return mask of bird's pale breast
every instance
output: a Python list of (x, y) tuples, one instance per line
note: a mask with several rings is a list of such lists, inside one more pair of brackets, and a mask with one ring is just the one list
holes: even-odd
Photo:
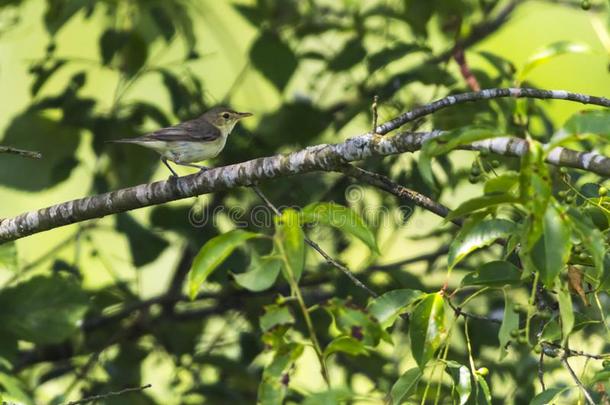
[(227, 136), (221, 136), (216, 140), (209, 142), (177, 141), (149, 141), (141, 144), (156, 151), (164, 157), (170, 160), (187, 163), (194, 163), (216, 157), (221, 152), (225, 145)]

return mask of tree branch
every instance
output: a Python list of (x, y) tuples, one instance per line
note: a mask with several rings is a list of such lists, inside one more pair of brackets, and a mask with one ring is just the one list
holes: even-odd
[[(336, 167), (373, 156), (383, 156), (419, 150), (425, 140), (443, 133), (436, 131), (429, 133), (402, 133), (389, 137), (367, 134), (352, 138), (340, 144), (312, 146), (289, 154), (255, 159), (171, 180), (145, 184), (59, 204), (0, 221), (0, 244), (9, 241), (54, 228), (108, 215), (241, 186), (250, 186), (261, 181), (316, 171), (333, 171)], [(564, 99), (603, 106), (610, 106), (610, 99), (566, 92), (529, 89), (490, 89), (479, 92), (450, 96), (402, 115), (393, 120), (379, 126), (377, 132), (384, 134), (412, 120), (439, 110), (453, 104), (502, 97), (522, 97)], [(559, 147), (552, 150), (547, 159), (548, 163), (587, 170), (605, 176), (610, 176), (610, 158), (591, 152), (585, 153)], [(469, 148), (480, 150), (489, 150), (495, 153), (508, 156), (523, 156), (528, 148), (528, 142), (522, 139), (502, 137), (473, 143)]]
[[(315, 242), (306, 236), (304, 239), (308, 245), (319, 253), (325, 260), (328, 264), (338, 269), (342, 272), (358, 287), (364, 290), (371, 296), (375, 298), (379, 296), (377, 293), (367, 286), (355, 276), (351, 270), (333, 258)], [(259, 197), (277, 216), (281, 216), (281, 212), (279, 210), (266, 196), (257, 185), (253, 185), (252, 188)]]
[(42, 158), (42, 154), (38, 152), (25, 150), (11, 147), (4, 146), (0, 146), (0, 153), (15, 154), (20, 156), (29, 158), (38, 159)]
[(610, 99), (582, 94), (569, 92), (562, 90), (546, 90), (530, 88), (493, 88), (484, 90), (477, 92), (469, 92), (448, 96), (400, 115), (392, 120), (378, 126), (376, 132), (378, 134), (385, 134), (407, 123), (419, 118), (456, 104), (510, 97), (517, 98), (550, 99), (565, 100), (606, 107), (610, 107)]
[(151, 383), (143, 386), (139, 387), (126, 388), (119, 391), (111, 392), (106, 393), (85, 398), (77, 401), (73, 401), (66, 404), (67, 405), (75, 405), (84, 404), (90, 402), (98, 401), (99, 400), (122, 395), (132, 392), (142, 391), (152, 387)]

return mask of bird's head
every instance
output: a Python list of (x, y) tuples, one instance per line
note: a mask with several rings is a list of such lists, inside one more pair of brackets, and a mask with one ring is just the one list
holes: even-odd
[(208, 122), (213, 125), (219, 129), (224, 133), (227, 134), (233, 129), (235, 125), (239, 120), (253, 115), (247, 112), (237, 112), (229, 108), (225, 107), (215, 107), (203, 114), (203, 118)]

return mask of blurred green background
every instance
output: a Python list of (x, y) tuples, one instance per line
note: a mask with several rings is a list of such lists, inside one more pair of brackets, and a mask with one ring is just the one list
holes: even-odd
[[(105, 144), (106, 140), (133, 136), (190, 118), (221, 102), (254, 114), (229, 139), (226, 151), (210, 165), (222, 165), (323, 143), (334, 143), (370, 130), (372, 94), (380, 94), (380, 121), (384, 121), (415, 105), (426, 103), (449, 93), (468, 90), (453, 60), (425, 64), (426, 59), (452, 48), (456, 37), (468, 37), (473, 27), (488, 21), (509, 2), (477, 1), (424, 2), (391, 0), (231, 1), (111, 1), (27, 0), (0, 2), (0, 133), (1, 144), (41, 151), (42, 161), (0, 155), (0, 217), (8, 217), (49, 205), (113, 189), (166, 178), (168, 174), (155, 154), (130, 145)], [(247, 210), (259, 202), (249, 190), (233, 190), (61, 228), (17, 240), (18, 269), (3, 269), (0, 279), (7, 286), (39, 273), (78, 273), (85, 291), (100, 291), (123, 285), (134, 302), (165, 293), (181, 260), (213, 235), (234, 227), (227, 213), (231, 208)], [(532, 70), (526, 79), (528, 85), (603, 96), (610, 94), (609, 44), (603, 44), (608, 13), (605, 2), (593, 1), (593, 10), (583, 11), (579, 2), (519, 1), (507, 22), (466, 51), (468, 64), (483, 87), (515, 85), (514, 70), (499, 71), (482, 52), (520, 71), (531, 57), (548, 45), (564, 41), (587, 44), (588, 51), (557, 56)], [(139, 359), (119, 359), (130, 367), (142, 369), (141, 383), (152, 383), (147, 403), (185, 403), (206, 399), (211, 403), (253, 403), (258, 382), (257, 366), (249, 366), (242, 341), (257, 335), (253, 315), (261, 312), (261, 303), (250, 303), (245, 315), (238, 311), (219, 314), (194, 326), (194, 345), (185, 344), (175, 351), (149, 335), (127, 344), (149, 349), (132, 353)], [(386, 223), (376, 230), (383, 256), (374, 258), (359, 241), (345, 240), (325, 231), (318, 235), (338, 258), (360, 272), (375, 263), (388, 263), (434, 250), (451, 236), (434, 230), (448, 228), (439, 218), (419, 210), (404, 223)], [(277, 203), (302, 205), (322, 199), (346, 202), (345, 187), (350, 183), (335, 176), (314, 174), (261, 185)], [(29, 389), (36, 404), (78, 398), (78, 390), (102, 392), (111, 372), (101, 370), (127, 350), (125, 341), (103, 352), (90, 377), (73, 381), (67, 372)], [(242, 382), (235, 376), (223, 390), (199, 391), (187, 369), (197, 360), (176, 361), (216, 339), (226, 343), (217, 356), (197, 369), (204, 382), (217, 383), (235, 366), (253, 371)], [(451, 154), (455, 186), (435, 196), (452, 208), (478, 189), (464, 181), (472, 158), (468, 152)], [(487, 102), (475, 107), (458, 107), (435, 121), (427, 120), (421, 129), (449, 129), (467, 122), (489, 122)], [(418, 178), (410, 156), (373, 160), (370, 167), (383, 169), (405, 183), (430, 193)], [(433, 288), (444, 280), (442, 268), (423, 262), (396, 269), (405, 283), (416, 280), (424, 288)], [(350, 364), (336, 366), (337, 380), (346, 379), (358, 391), (381, 399), (384, 386), (366, 373), (346, 371)], [(313, 354), (307, 354), (290, 382), (302, 392), (322, 389)], [(225, 207), (226, 213), (218, 216), (218, 226), (191, 227), (188, 214), (192, 207)], [(543, 104), (547, 119), (557, 127), (583, 106), (552, 100)], [(520, 379), (497, 375), (491, 384), (508, 402), (523, 403), (517, 389)], [(378, 71), (370, 72), (370, 56), (399, 43), (422, 47), (400, 56), (385, 56)], [(364, 190), (364, 200), (355, 202), (354, 207), (388, 206), (393, 214), (402, 208), (374, 190)], [(25, 369), (19, 377), (27, 385), (54, 368), (50, 365)], [(376, 356), (389, 356), (401, 371), (400, 348), (386, 346)], [(396, 282), (399, 275), (369, 275), (380, 288)], [(230, 281), (225, 271), (208, 289), (221, 292)], [(240, 273), (247, 260), (241, 256), (225, 266)], [(334, 272), (311, 254), (317, 273)], [(126, 301), (122, 296), (100, 312), (105, 313)], [(222, 364), (221, 355), (233, 359), (234, 364)], [(345, 47), (353, 38), (357, 46)], [(57, 70), (47, 70), (60, 60)], [(32, 348), (20, 343), (20, 351)], [(180, 167), (181, 174), (194, 172)], [(81, 367), (86, 357), (75, 362)]]

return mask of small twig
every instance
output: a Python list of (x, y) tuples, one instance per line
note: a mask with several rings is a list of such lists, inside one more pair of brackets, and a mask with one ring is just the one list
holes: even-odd
[(128, 393), (132, 392), (141, 391), (152, 387), (151, 383), (140, 387), (136, 387), (126, 388), (122, 390), (110, 392), (81, 399), (81, 400), (69, 402), (65, 405), (73, 405), (84, 404), (90, 402), (96, 401), (101, 399), (105, 399), (110, 397), (119, 396)]
[(374, 94), (373, 98), (373, 102), (371, 107), (372, 111), (373, 118), (372, 125), (372, 133), (376, 135), (376, 131), (378, 120), (378, 113), (377, 109), (378, 105), (378, 96)]
[[(304, 241), (311, 247), (319, 253), (326, 261), (330, 265), (338, 269), (344, 273), (355, 285), (364, 290), (373, 297), (378, 297), (377, 293), (367, 286), (355, 276), (351, 270), (334, 259), (320, 247), (317, 243), (305, 236)], [(268, 199), (258, 186), (252, 185), (251, 187), (263, 202), (278, 216), (282, 215), (278, 208)]]
[(501, 320), (471, 313), (463, 311), (460, 306), (455, 306), (449, 298), (448, 296), (446, 300), (449, 305), (454, 311), (455, 315), (458, 316), (462, 315), (463, 317), (468, 318), (479, 320), (487, 321), (492, 323), (501, 324), (502, 322)]
[(0, 153), (15, 154), (20, 156), (29, 158), (38, 159), (42, 158), (42, 154), (40, 152), (32, 151), (25, 150), (11, 147), (4, 146), (0, 146)]
[(540, 382), (542, 391), (546, 390), (544, 379), (544, 352), (545, 351), (541, 350), (538, 365), (538, 378)]
[(586, 399), (588, 404), (595, 405), (595, 403), (592, 398), (590, 394), (586, 389), (574, 371), (569, 364), (567, 360), (568, 358), (567, 354), (570, 349), (566, 347), (564, 354), (561, 359), (561, 361), (564, 366), (568, 371), (575, 383), (580, 388), (584, 395)]
[[(350, 165), (345, 165), (335, 169), (349, 176), (355, 178), (381, 189), (394, 195), (401, 199), (406, 200), (435, 214), (444, 218), (448, 216), (450, 211), (447, 207), (416, 191), (409, 189), (394, 182), (387, 177), (377, 173), (372, 172)], [(461, 226), (463, 221), (457, 219), (449, 220), (456, 225)]]
[(599, 354), (601, 355), (587, 353), (579, 350), (574, 350), (566, 347), (562, 347), (561, 345), (554, 343), (544, 341), (543, 345), (549, 346), (560, 349), (564, 350), (566, 357), (577, 357), (579, 356), (597, 360), (605, 360), (610, 359), (610, 354)]

